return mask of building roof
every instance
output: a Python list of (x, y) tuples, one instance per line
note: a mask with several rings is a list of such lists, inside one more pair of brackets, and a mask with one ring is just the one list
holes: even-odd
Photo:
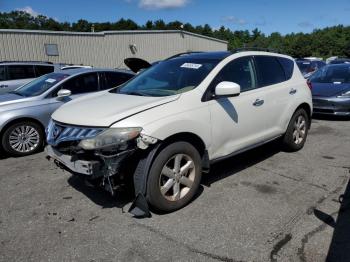
[(223, 40), (194, 33), (182, 30), (126, 30), (112, 31), (90, 32), (82, 32), (60, 31), (38, 30), (9, 29), (0, 29), (0, 33), (13, 33), (36, 34), (42, 34), (65, 35), (76, 35), (99, 36), (112, 35), (135, 34), (162, 34), (177, 33), (184, 34), (196, 37), (198, 37), (226, 44), (228, 44), (228, 42)]

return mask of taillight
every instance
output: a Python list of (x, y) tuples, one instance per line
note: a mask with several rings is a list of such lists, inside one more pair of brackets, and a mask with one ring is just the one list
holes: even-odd
[(308, 80), (307, 79), (307, 84), (310, 89), (311, 91), (312, 89), (312, 83)]

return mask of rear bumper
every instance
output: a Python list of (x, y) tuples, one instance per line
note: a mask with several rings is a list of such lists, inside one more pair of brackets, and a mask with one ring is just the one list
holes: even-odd
[(333, 97), (329, 98), (325, 97), (313, 97), (313, 114), (333, 115), (346, 116), (350, 116), (350, 98), (339, 98)]
[(65, 155), (56, 150), (51, 146), (50, 145), (45, 148), (45, 150), (48, 159), (54, 161), (55, 164), (63, 168), (68, 170), (73, 173), (77, 173), (92, 177), (92, 176), (96, 176), (96, 175), (101, 173), (101, 165), (99, 161), (74, 160), (73, 162), (72, 156), (68, 155)]

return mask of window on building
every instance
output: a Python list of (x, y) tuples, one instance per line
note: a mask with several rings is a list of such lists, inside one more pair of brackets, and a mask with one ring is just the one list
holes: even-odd
[(58, 48), (57, 44), (45, 44), (45, 49), (46, 55), (51, 56), (57, 56), (59, 55)]

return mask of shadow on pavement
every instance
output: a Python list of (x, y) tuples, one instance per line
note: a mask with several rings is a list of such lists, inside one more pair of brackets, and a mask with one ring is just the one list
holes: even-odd
[(280, 141), (276, 140), (256, 148), (216, 163), (211, 166), (209, 174), (203, 174), (202, 180), (202, 184), (208, 187), (212, 184), (227, 177), (234, 175), (242, 170), (254, 165), (267, 159), (280, 152), (281, 152), (281, 148)]
[[(338, 216), (336, 221), (332, 221), (328, 218), (330, 225), (334, 227), (334, 231), (331, 242), (326, 261), (329, 262), (350, 262), (350, 179), (344, 193), (344, 194), (339, 197), (339, 200), (341, 204), (339, 211)], [(324, 214), (328, 217), (329, 215)]]
[(134, 196), (133, 194), (133, 190), (127, 190), (126, 187), (124, 191), (122, 188), (117, 192), (115, 196), (113, 196), (108, 192), (99, 187), (86, 184), (84, 179), (76, 175), (72, 175), (68, 180), (68, 182), (73, 188), (82, 193), (86, 196), (92, 201), (96, 204), (101, 206), (103, 208), (113, 208), (115, 207), (122, 208), (133, 200)]
[[(201, 186), (191, 202), (198, 198), (204, 190), (203, 185), (208, 187), (212, 184), (220, 180), (235, 174), (244, 169), (263, 161), (268, 158), (281, 151), (279, 141), (274, 141), (262, 146), (219, 162), (211, 167), (211, 172), (208, 174), (203, 174)], [(101, 206), (104, 208), (111, 208), (115, 207), (122, 208), (134, 200), (133, 188), (131, 188), (131, 185), (123, 187), (113, 198), (110, 193), (98, 187), (87, 185), (83, 178), (73, 175), (68, 179), (68, 183), (74, 188), (85, 195), (96, 204)], [(161, 212), (154, 212), (157, 214), (164, 214)]]
[(350, 179), (344, 193), (344, 194), (339, 197), (339, 201), (341, 205), (338, 214), (336, 222), (332, 216), (321, 211), (316, 209), (314, 211), (314, 215), (320, 220), (326, 224), (334, 228), (334, 230), (330, 246), (328, 252), (326, 262), (350, 262)]

